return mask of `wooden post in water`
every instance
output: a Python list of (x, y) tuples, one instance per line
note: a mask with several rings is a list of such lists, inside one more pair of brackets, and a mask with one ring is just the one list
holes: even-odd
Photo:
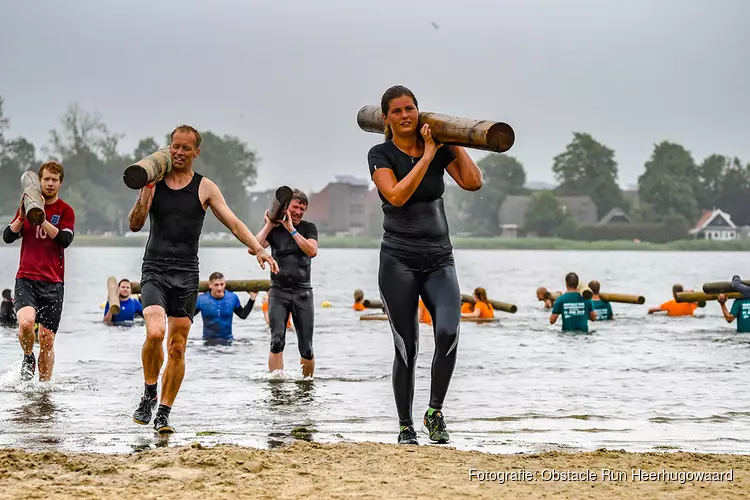
[[(270, 290), (270, 280), (226, 280), (226, 290), (236, 292), (257, 292)], [(141, 289), (140, 282), (131, 282), (132, 294), (141, 294)], [(208, 281), (199, 281), (198, 292), (205, 292), (209, 290)]]
[[(433, 137), (436, 142), (448, 145), (454, 145), (481, 150), (501, 153), (507, 151), (514, 145), (515, 135), (513, 128), (507, 123), (458, 117), (430, 112), (419, 112), (419, 129), (425, 123), (429, 124)], [(361, 107), (357, 115), (357, 123), (363, 131), (383, 134), (385, 125), (380, 106), (374, 105)]]
[[(492, 305), (493, 309), (514, 314), (517, 312), (517, 306), (510, 304), (490, 299), (487, 301)], [(461, 296), (461, 302), (465, 302), (473, 305), (475, 302), (473, 295), (463, 294)]]
[(382, 301), (375, 299), (365, 299), (363, 302), (364, 307), (370, 309), (383, 309), (384, 307)]
[(25, 171), (21, 177), (21, 183), (23, 195), (23, 209), (26, 217), (32, 225), (37, 226), (41, 225), (44, 221), (46, 216), (44, 210), (45, 204), (39, 180), (38, 174), (32, 171)]
[[(731, 293), (735, 292), (731, 282), (726, 281), (722, 282), (710, 282), (703, 285), (703, 291), (708, 294)], [(743, 284), (750, 286), (750, 281), (746, 280), (742, 280)]]
[(109, 305), (113, 315), (119, 314), (120, 310), (119, 289), (116, 278), (110, 275), (107, 279), (108, 301)]
[(600, 293), (599, 296), (602, 300), (609, 302), (619, 303), (638, 304), (645, 304), (645, 297), (643, 296), (622, 294), (616, 293)]
[(127, 167), (123, 174), (124, 183), (131, 189), (138, 190), (149, 184), (159, 181), (172, 169), (172, 160), (169, 152), (169, 148), (163, 148)]
[[(704, 292), (680, 292), (675, 295), (676, 302), (687, 302), (704, 303), (707, 301), (717, 300), (719, 294), (708, 294)], [(740, 299), (744, 297), (741, 292), (734, 292), (726, 293), (727, 299)]]

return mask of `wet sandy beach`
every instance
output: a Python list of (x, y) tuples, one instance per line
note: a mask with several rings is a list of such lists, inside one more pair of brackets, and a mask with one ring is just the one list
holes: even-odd
[[(124, 454), (32, 452), (10, 449), (0, 451), (0, 498), (205, 498), (517, 498), (540, 498), (573, 499), (592, 498), (685, 499), (720, 498), (724, 499), (747, 498), (750, 493), (750, 456), (683, 453), (629, 453), (614, 451), (575, 453), (552, 452), (536, 454), (501, 455), (433, 446), (408, 447), (373, 443), (320, 444), (300, 442), (270, 450), (264, 450), (228, 445), (206, 448), (199, 444)], [(505, 483), (497, 479), (480, 480), (486, 472), (505, 475)], [(695, 473), (707, 473), (713, 481), (697, 479)]]

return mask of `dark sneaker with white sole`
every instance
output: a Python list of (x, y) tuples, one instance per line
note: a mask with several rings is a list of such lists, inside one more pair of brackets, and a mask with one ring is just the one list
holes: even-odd
[(398, 438), (398, 444), (418, 445), (417, 435), (413, 427), (414, 426), (407, 426), (400, 431)]

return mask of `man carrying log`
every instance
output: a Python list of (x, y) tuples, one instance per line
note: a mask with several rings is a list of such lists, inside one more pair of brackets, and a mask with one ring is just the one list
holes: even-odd
[(108, 300), (105, 305), (105, 309), (104, 313), (103, 322), (108, 324), (121, 325), (130, 324), (134, 321), (136, 316), (143, 317), (143, 308), (141, 302), (131, 296), (132, 291), (131, 282), (127, 279), (121, 279), (118, 284), (119, 312), (113, 315), (112, 306)]
[(318, 230), (314, 223), (302, 220), (308, 205), (307, 196), (299, 190), (295, 189), (285, 217), (281, 223), (271, 223), (266, 210), (263, 227), (257, 234), (258, 239), (264, 247), (271, 247), (273, 256), (281, 262), (281, 272), (271, 276), (271, 287), (269, 293), (269, 323), (271, 330), (271, 341), (268, 361), (269, 373), (283, 368), (283, 354), (288, 317), (290, 313), (297, 335), (303, 375), (307, 377), (313, 375), (315, 364), (313, 349), (314, 311), (314, 301), (311, 280), (311, 259), (317, 255), (318, 247)]
[(54, 344), (62, 313), (64, 293), (64, 250), (73, 242), (75, 217), (74, 210), (58, 196), (63, 181), (64, 171), (62, 165), (56, 162), (48, 162), (41, 165), (38, 173), (42, 195), (44, 199), (44, 221), (39, 225), (33, 225), (26, 219), (23, 200), (12, 223), (4, 229), (3, 240), (9, 244), (21, 238), (20, 261), (15, 284), (15, 309), (17, 314), (19, 331), (18, 336), (24, 354), (21, 370), (21, 380), (31, 380), (35, 374), (36, 362), (33, 351), (36, 338), (34, 324), (39, 322), (39, 381), (49, 381), (52, 375), (55, 357)]
[(168, 329), (168, 359), (162, 379), (162, 390), (159, 407), (154, 422), (155, 431), (162, 433), (171, 433), (175, 430), (169, 425), (169, 415), (184, 376), (186, 342), (193, 321), (199, 285), (199, 240), (207, 207), (255, 256), (262, 269), (269, 263), (272, 273), (278, 272), (278, 265), (265, 251), (254, 236), (229, 208), (221, 192), (215, 183), (192, 170), (192, 163), (200, 154), (201, 136), (195, 128), (181, 124), (172, 132), (169, 151), (172, 167), (160, 181), (143, 187), (129, 215), (130, 230), (136, 232), (141, 230), (148, 214), (150, 222), (150, 233), (143, 260), (140, 284), (146, 330), (146, 338), (142, 350), (145, 391), (132, 419), (138, 424), (149, 425), (157, 400), (157, 382), (164, 358), (162, 344)]
[(203, 318), (203, 340), (212, 344), (231, 344), (233, 339), (232, 330), (233, 315), (237, 315), (241, 319), (246, 319), (253, 308), (258, 292), (249, 292), (250, 297), (245, 306), (241, 305), (239, 297), (234, 292), (226, 290), (226, 281), (224, 275), (219, 272), (214, 272), (209, 277), (209, 291), (202, 293), (197, 299), (195, 314), (201, 313)]

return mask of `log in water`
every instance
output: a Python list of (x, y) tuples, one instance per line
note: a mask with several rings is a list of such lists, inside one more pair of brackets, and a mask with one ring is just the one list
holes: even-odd
[(23, 195), (23, 209), (26, 217), (32, 225), (37, 226), (42, 224), (45, 219), (45, 213), (44, 209), (45, 205), (44, 199), (39, 181), (38, 173), (27, 171), (21, 177), (21, 183)]
[[(462, 317), (461, 320), (463, 322), (488, 323), (498, 322), (500, 320), (497, 318), (482, 318)], [(385, 321), (388, 319), (387, 315), (381, 314), (364, 314), (360, 316), (360, 320), (366, 320)]]
[[(507, 151), (514, 145), (515, 135), (513, 128), (507, 123), (458, 117), (430, 112), (419, 112), (419, 128), (425, 123), (429, 124), (434, 140), (439, 143), (501, 153)], [(357, 122), (361, 129), (367, 132), (383, 134), (385, 124), (380, 106), (370, 105), (361, 108), (357, 115)]]
[[(487, 300), (492, 305), (493, 309), (514, 314), (517, 312), (517, 306), (510, 304), (490, 299)], [(473, 295), (461, 294), (461, 301), (474, 305), (475, 301)]]
[(364, 307), (370, 309), (384, 309), (383, 304), (381, 300), (373, 299), (365, 299), (363, 302)]
[[(257, 292), (270, 290), (270, 280), (226, 280), (226, 290), (236, 292)], [(198, 292), (205, 292), (209, 290), (208, 281), (199, 281)], [(137, 294), (141, 293), (141, 289), (140, 282), (131, 282), (132, 293)]]
[(172, 169), (172, 159), (168, 148), (163, 148), (127, 167), (123, 174), (124, 183), (131, 189), (138, 190), (149, 184), (159, 181)]
[(645, 304), (645, 296), (632, 295), (615, 293), (600, 293), (599, 296), (602, 300), (609, 302), (617, 303), (640, 304)]

